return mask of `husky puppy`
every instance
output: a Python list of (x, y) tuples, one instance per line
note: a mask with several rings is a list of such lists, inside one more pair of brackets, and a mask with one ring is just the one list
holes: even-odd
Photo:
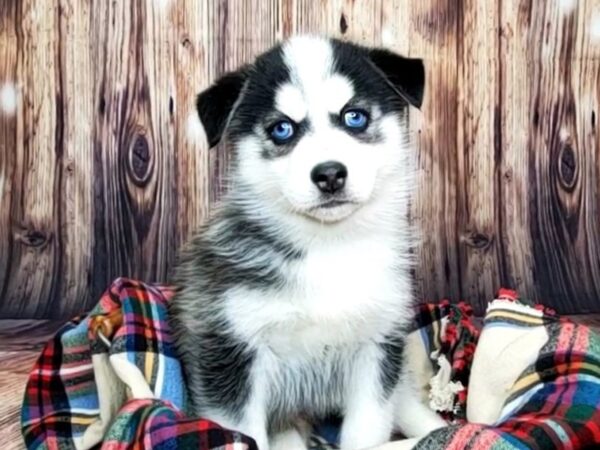
[(341, 449), (361, 449), (387, 442), (396, 427), (410, 437), (421, 436), (445, 423), (419, 400), (402, 366), (404, 337), (413, 312), (410, 267), (411, 228), (406, 220), (410, 194), (415, 182), (408, 128), (408, 105), (420, 107), (424, 88), (424, 68), (421, 60), (405, 58), (382, 49), (372, 49), (332, 39), (298, 36), (257, 57), (254, 62), (220, 78), (197, 97), (197, 109), (211, 147), (227, 136), (232, 156), (230, 188), (211, 219), (184, 251), (174, 279), (179, 290), (170, 307), (170, 320), (191, 397), (191, 412), (253, 437), (260, 449), (306, 449), (306, 437), (301, 425), (337, 412), (344, 417), (341, 433)]

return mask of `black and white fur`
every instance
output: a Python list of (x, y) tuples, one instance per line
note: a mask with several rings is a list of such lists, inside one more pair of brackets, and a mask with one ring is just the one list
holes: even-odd
[[(170, 308), (170, 318), (191, 396), (192, 412), (254, 437), (260, 449), (305, 449), (305, 424), (335, 412), (343, 415), (341, 449), (361, 449), (387, 442), (396, 427), (410, 437), (419, 436), (445, 424), (440, 418), (421, 403), (402, 367), (403, 341), (411, 311), (410, 250), (413, 235), (406, 218), (414, 176), (408, 128), (408, 105), (420, 106), (425, 85), (422, 61), (405, 58), (381, 49), (371, 49), (331, 39), (303, 36), (292, 39), (259, 56), (253, 63), (225, 76), (197, 97), (197, 108), (211, 146), (226, 136), (232, 153), (231, 186), (216, 213), (184, 252), (175, 278), (179, 290)], [(348, 169), (344, 189), (333, 194), (323, 193), (311, 178), (312, 168), (325, 161), (338, 161)], [(368, 112), (369, 125), (358, 133), (344, 128), (340, 116), (350, 105)], [(268, 134), (270, 125), (284, 117), (295, 123), (295, 138), (278, 146)]]

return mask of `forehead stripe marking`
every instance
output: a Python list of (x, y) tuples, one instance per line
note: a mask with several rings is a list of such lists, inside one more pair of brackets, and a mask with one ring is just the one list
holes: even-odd
[(293, 120), (298, 123), (305, 119), (307, 112), (307, 105), (301, 91), (296, 87), (289, 83), (287, 83), (277, 89), (275, 100), (275, 108)]
[(348, 78), (338, 73), (334, 73), (334, 50), (330, 41), (319, 38), (305, 36), (291, 39), (284, 47), (284, 60), (290, 74), (290, 82), (286, 83), (278, 89), (275, 99), (276, 108), (298, 123), (306, 118), (314, 125), (318, 122), (324, 122), (330, 113), (338, 113), (353, 97), (355, 93), (352, 84)]

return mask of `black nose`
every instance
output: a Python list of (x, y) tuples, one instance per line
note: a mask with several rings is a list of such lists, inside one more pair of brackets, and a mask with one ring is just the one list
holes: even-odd
[(344, 188), (346, 179), (348, 175), (347, 168), (342, 163), (335, 161), (328, 161), (316, 165), (311, 172), (311, 179), (315, 185), (319, 188), (319, 190), (325, 193), (332, 194)]

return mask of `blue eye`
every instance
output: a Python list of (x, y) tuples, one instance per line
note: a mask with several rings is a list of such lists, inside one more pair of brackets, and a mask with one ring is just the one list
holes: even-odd
[(355, 109), (351, 109), (344, 112), (343, 117), (343, 124), (348, 128), (355, 130), (361, 130), (365, 129), (368, 123), (368, 118), (367, 113), (361, 110)]
[(293, 137), (294, 133), (294, 126), (290, 121), (286, 120), (281, 120), (270, 127), (270, 135), (276, 143), (283, 143), (289, 140)]

